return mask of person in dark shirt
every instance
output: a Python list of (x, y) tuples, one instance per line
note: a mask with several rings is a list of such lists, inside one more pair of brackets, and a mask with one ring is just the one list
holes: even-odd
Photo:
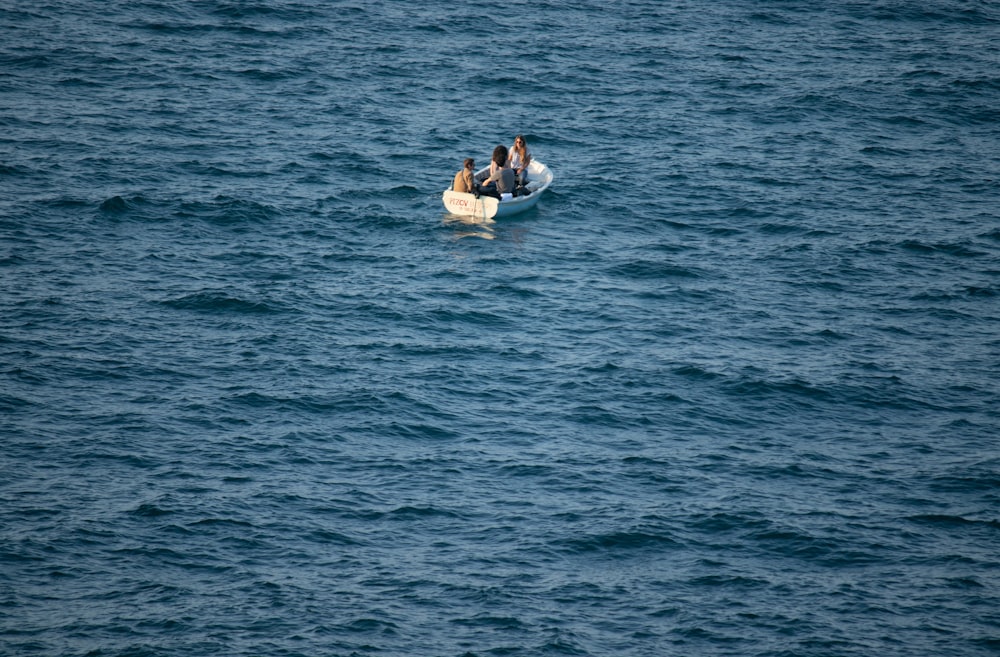
[(504, 145), (498, 145), (493, 152), (491, 168), (492, 174), (483, 183), (481, 189), (482, 194), (502, 199), (504, 194), (514, 194), (516, 174), (507, 164), (508, 150)]

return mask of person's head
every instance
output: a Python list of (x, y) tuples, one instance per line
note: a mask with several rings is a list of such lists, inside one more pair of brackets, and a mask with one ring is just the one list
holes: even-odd
[(494, 149), (492, 159), (497, 165), (501, 167), (505, 165), (508, 157), (508, 150), (504, 145), (499, 145)]
[(475, 167), (475, 163), (473, 158), (466, 158), (463, 163), (465, 169), (472, 169)]
[(523, 135), (520, 134), (515, 137), (514, 141), (514, 145), (515, 149), (520, 150), (526, 149), (526, 141)]

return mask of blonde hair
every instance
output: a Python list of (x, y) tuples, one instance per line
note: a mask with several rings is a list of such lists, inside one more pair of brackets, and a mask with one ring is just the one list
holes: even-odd
[[(523, 160), (527, 157), (527, 149), (526, 140), (523, 135), (519, 134), (515, 136), (514, 143), (512, 149), (518, 152)], [(518, 141), (522, 142), (519, 148), (518, 146)]]

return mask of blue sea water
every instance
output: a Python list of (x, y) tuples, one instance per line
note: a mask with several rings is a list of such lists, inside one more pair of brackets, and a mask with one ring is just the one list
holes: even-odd
[[(512, 2), (481, 7), (452, 2), (7, 0), (0, 16), (0, 654), (62, 656), (701, 656), (996, 655), (1000, 636), (1000, 5), (985, 0)], [(466, 156), (481, 162), (518, 132), (557, 178), (533, 211), (491, 224), (448, 216), (439, 197)]]

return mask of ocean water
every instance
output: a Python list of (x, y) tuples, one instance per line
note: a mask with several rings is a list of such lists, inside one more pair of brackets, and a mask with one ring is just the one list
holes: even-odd
[[(1000, 4), (983, 0), (511, 2), (481, 7), (452, 2), (7, 0), (0, 11), (0, 650), (3, 656), (747, 656), (996, 655), (1000, 640)], [(519, 132), (556, 179), (534, 210), (490, 224), (448, 216), (439, 197), (466, 156), (481, 162)]]

